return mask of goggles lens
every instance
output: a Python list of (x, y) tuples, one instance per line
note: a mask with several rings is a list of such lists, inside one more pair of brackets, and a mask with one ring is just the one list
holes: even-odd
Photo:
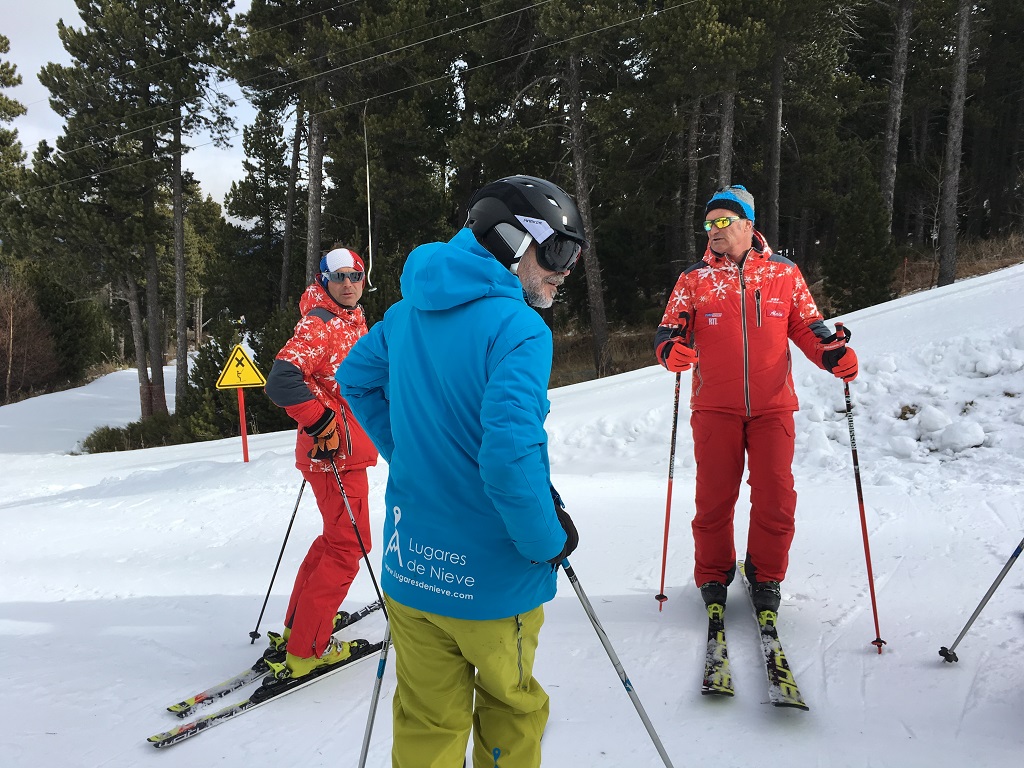
[(354, 284), (362, 282), (364, 278), (364, 271), (343, 271), (340, 270), (336, 271), (323, 273), (330, 282), (342, 283), (347, 279)]
[(722, 217), (712, 220), (703, 222), (703, 224), (705, 231), (710, 231), (713, 225), (719, 229), (723, 229), (729, 227), (734, 221), (739, 221), (741, 217), (735, 216), (731, 216), (729, 217)]
[(537, 245), (537, 260), (540, 266), (549, 271), (567, 271), (573, 268), (582, 252), (582, 247), (579, 242), (563, 237), (553, 236), (543, 243)]

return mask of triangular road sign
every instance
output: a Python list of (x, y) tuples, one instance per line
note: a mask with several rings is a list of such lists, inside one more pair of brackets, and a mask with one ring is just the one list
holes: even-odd
[(224, 366), (216, 383), (216, 389), (224, 389), (254, 387), (263, 387), (267, 384), (265, 379), (241, 345), (236, 345), (230, 354)]

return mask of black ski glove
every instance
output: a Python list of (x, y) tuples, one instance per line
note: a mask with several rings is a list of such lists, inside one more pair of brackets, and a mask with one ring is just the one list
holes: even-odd
[(577, 548), (579, 541), (579, 536), (575, 526), (569, 514), (565, 511), (563, 503), (561, 498), (557, 491), (551, 486), (551, 492), (558, 520), (566, 534), (566, 542), (561, 552), (557, 555), (546, 562), (556, 567)]
[(340, 449), (340, 436), (338, 432), (338, 425), (333, 410), (326, 409), (320, 418), (312, 425), (303, 430), (312, 437), (314, 442), (313, 447), (306, 453), (310, 458), (315, 460), (326, 461), (334, 458)]

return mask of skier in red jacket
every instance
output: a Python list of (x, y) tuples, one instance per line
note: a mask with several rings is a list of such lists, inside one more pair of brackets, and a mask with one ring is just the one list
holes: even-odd
[(685, 269), (677, 281), (656, 334), (655, 347), (658, 361), (672, 373), (692, 369), (691, 419), (696, 463), (696, 512), (692, 524), (695, 547), (694, 579), (707, 605), (725, 604), (727, 589), (736, 572), (733, 517), (746, 460), (748, 464), (751, 506), (744, 570), (752, 586), (756, 609), (778, 611), (795, 525), (796, 496), (792, 472), (795, 438), (793, 413), (799, 408), (791, 373), (790, 340), (815, 364), (847, 382), (858, 376), (857, 356), (845, 339), (828, 330), (797, 265), (773, 251), (754, 226), (754, 198), (744, 187), (737, 185), (718, 190), (707, 203), (704, 224), (709, 240), (703, 260)]
[(302, 677), (321, 665), (341, 662), (351, 654), (348, 644), (333, 640), (334, 618), (356, 574), (362, 553), (330, 462), (336, 465), (364, 546), (370, 550), (367, 467), (376, 464), (378, 454), (371, 441), (349, 412), (335, 379), (336, 370), (357, 340), (368, 332), (364, 312), (358, 303), (363, 291), (365, 271), (362, 259), (350, 249), (336, 248), (321, 258), (319, 275), (299, 299), (302, 317), (289, 340), (277, 355), (266, 385), (267, 396), (298, 422), (295, 463), (314, 493), (324, 524), (322, 535), (315, 539), (298, 571), (286, 613), (284, 637), (287, 641), (286, 665), (293, 677)]

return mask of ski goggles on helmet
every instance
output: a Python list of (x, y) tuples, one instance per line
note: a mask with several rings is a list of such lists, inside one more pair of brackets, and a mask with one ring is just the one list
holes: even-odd
[(582, 246), (578, 241), (554, 235), (544, 242), (537, 244), (537, 260), (539, 265), (546, 270), (558, 272), (571, 270), (575, 265), (582, 252)]
[(349, 271), (347, 272), (339, 270), (322, 273), (328, 281), (338, 283), (342, 283), (347, 279), (354, 284), (362, 282), (365, 274), (363, 271)]

